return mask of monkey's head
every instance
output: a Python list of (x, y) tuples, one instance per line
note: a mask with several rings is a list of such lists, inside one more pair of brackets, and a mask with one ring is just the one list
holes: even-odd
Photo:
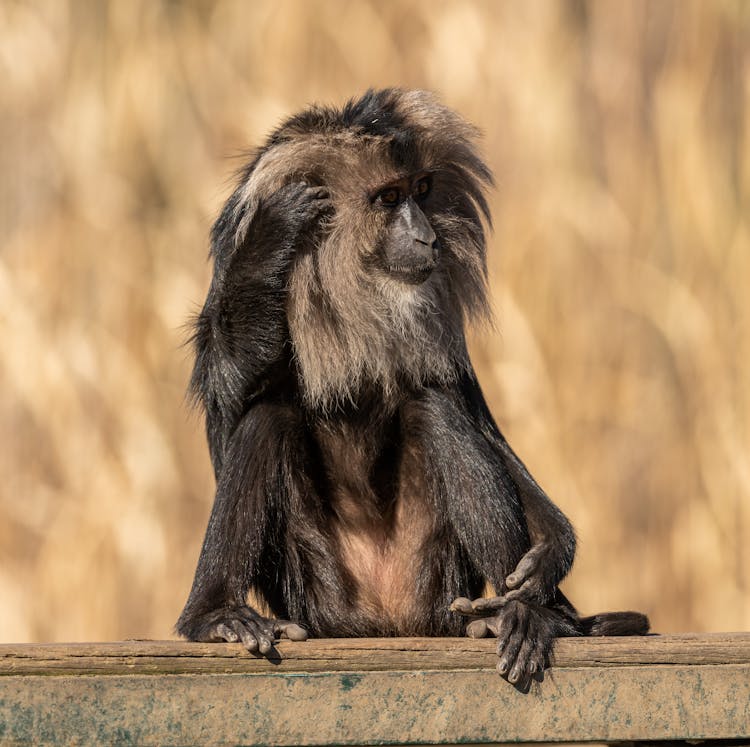
[[(301, 181), (328, 188), (334, 209), (324, 226), (316, 227), (315, 239), (297, 252), (288, 283), (287, 322), (304, 395), (309, 404), (325, 407), (356, 396), (364, 387), (375, 386), (386, 395), (431, 382), (449, 382), (469, 365), (463, 329), (469, 318), (487, 315), (485, 242), (482, 219), (490, 221), (484, 191), (493, 178), (476, 151), (477, 131), (428, 92), (387, 89), (369, 92), (339, 109), (313, 106), (284, 122), (270, 137), (247, 168), (235, 197), (238, 234), (245, 230), (256, 207), (285, 184)], [(245, 238), (237, 234), (235, 246)]]

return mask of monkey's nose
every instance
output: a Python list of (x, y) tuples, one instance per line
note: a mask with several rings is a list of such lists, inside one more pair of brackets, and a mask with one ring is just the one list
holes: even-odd
[(418, 231), (414, 234), (414, 239), (416, 243), (423, 244), (431, 248), (434, 246), (437, 241), (436, 235), (427, 221), (425, 220), (423, 225), (418, 227)]
[(438, 243), (434, 233), (430, 237), (424, 238), (414, 238), (414, 252), (419, 258), (436, 264), (439, 256)]

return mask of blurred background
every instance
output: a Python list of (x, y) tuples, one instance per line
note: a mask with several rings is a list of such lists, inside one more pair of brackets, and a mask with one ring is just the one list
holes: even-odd
[(313, 101), (341, 103), (372, 85), (430, 88), (484, 131), (483, 149), (497, 178), (489, 261), (496, 328), (473, 333), (471, 351), (494, 414), (515, 449), (578, 528), (578, 560), (564, 587), (583, 612), (631, 608), (647, 611), (658, 632), (733, 630), (750, 628), (750, 110), (750, 3), (717, 0), (601, 1), (327, 1), (105, 2), (0, 2), (0, 642), (168, 638), (189, 589), (214, 493), (201, 419), (184, 401), (190, 365), (186, 322), (202, 303), (209, 281), (206, 237), (242, 157), (287, 115)]

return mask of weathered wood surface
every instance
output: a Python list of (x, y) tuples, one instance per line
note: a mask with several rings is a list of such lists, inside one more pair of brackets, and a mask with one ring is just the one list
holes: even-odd
[[(298, 643), (281, 641), (277, 648), (279, 656), (269, 660), (249, 655), (240, 644), (205, 644), (176, 641), (133, 641), (98, 643), (39, 644), (0, 644), (0, 676), (19, 674), (111, 674), (243, 673), (354, 671), (394, 671), (494, 669), (496, 662), (494, 639), (447, 638), (385, 638), (381, 639), (321, 639)], [(663, 664), (750, 664), (750, 633), (657, 635), (638, 637), (603, 637), (557, 640), (553, 661), (555, 668)]]
[(0, 646), (0, 744), (266, 744), (270, 745), (479, 743), (521, 741), (599, 741), (727, 739), (750, 738), (750, 634), (713, 634), (559, 640), (552, 669), (524, 695), (497, 676), (493, 641), (464, 639), (357, 639), (279, 644), (280, 659), (269, 661), (248, 655), (239, 645), (166, 642)]

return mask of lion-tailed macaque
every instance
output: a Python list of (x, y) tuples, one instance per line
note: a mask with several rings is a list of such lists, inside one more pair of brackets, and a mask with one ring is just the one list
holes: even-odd
[[(500, 673), (518, 686), (542, 671), (556, 636), (646, 633), (647, 617), (633, 611), (581, 618), (557, 587), (572, 565), (576, 540), (570, 523), (533, 479), (500, 432), (486, 404), (467, 353), (465, 330), (471, 320), (488, 316), (484, 220), (490, 220), (485, 193), (493, 178), (476, 150), (476, 130), (425, 91), (374, 90), (338, 109), (314, 106), (287, 120), (270, 136), (245, 169), (212, 230), (213, 280), (193, 334), (196, 356), (191, 391), (204, 410), (217, 491), (192, 590), (176, 630), (191, 641), (241, 641), (248, 650), (268, 654), (276, 638), (379, 636), (497, 636)], [(272, 616), (264, 616), (247, 604), (250, 590), (264, 600)], [(488, 582), (499, 596), (480, 598)]]

